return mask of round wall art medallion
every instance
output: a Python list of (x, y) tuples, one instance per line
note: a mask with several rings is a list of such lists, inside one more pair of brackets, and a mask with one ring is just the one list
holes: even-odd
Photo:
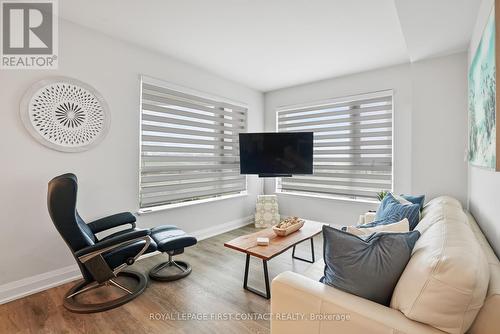
[(107, 104), (101, 95), (92, 87), (78, 80), (65, 77), (55, 77), (50, 79), (40, 81), (34, 84), (25, 94), (21, 102), (20, 113), (24, 125), (33, 137), (42, 144), (55, 150), (66, 152), (79, 152), (87, 150), (98, 144), (105, 136), (109, 128), (110, 120), (110, 115)]

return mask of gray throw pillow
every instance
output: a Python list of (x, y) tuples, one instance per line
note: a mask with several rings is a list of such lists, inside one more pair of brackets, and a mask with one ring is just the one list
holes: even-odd
[(420, 236), (418, 230), (404, 233), (389, 233), (381, 232), (372, 234), (364, 238), (327, 226), (323, 226), (325, 271), (320, 281), (344, 291), (373, 301), (385, 305), (389, 305), (393, 291), (410, 258), (413, 247)]

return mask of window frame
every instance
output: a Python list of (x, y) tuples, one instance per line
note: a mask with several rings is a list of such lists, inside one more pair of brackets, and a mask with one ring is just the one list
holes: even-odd
[[(391, 168), (390, 189), (385, 189), (394, 192), (395, 148), (395, 131), (394, 133), (395, 125), (395, 97), (393, 88), (366, 93), (355, 94), (332, 98), (294, 104), (277, 106), (275, 109), (275, 131), (279, 133), (279, 112), (280, 112), (292, 109), (307, 108), (330, 104), (342, 103), (351, 100), (359, 100), (376, 98), (390, 96), (392, 102), (391, 107)], [(376, 198), (372, 198), (352, 195), (353, 196), (315, 192), (288, 191), (284, 191), (280, 188), (281, 180), (284, 178), (277, 178), (274, 182), (274, 189), (276, 194), (311, 198), (330, 199), (332, 200), (365, 203), (376, 203), (380, 202)], [(314, 174), (314, 168), (313, 172), (312, 177)]]
[(223, 97), (189, 88), (149, 76), (144, 75), (140, 75), (139, 86), (139, 148), (138, 161), (139, 165), (138, 172), (138, 195), (137, 199), (138, 207), (137, 214), (143, 214), (182, 207), (223, 200), (234, 198), (243, 197), (248, 195), (248, 177), (244, 175), (244, 190), (237, 193), (227, 193), (211, 195), (200, 199), (188, 199), (146, 207), (141, 207), (141, 197), (143, 150), (143, 142), (142, 138), (143, 134), (142, 126), (143, 120), (143, 111), (142, 107), (143, 101), (143, 84), (145, 83), (161, 87), (181, 93), (188, 94), (204, 99), (215, 100), (221, 103), (226, 103), (246, 109), (246, 114), (244, 122), (245, 126), (245, 133), (248, 129), (248, 119), (249, 109), (247, 104), (229, 99)]

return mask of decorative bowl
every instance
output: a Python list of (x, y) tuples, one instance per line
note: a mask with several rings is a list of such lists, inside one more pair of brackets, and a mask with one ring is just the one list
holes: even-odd
[(288, 235), (299, 230), (304, 225), (305, 221), (301, 219), (296, 223), (295, 223), (292, 225), (285, 228), (276, 227), (279, 225), (277, 225), (273, 226), (273, 230), (276, 235), (279, 236), (283, 237)]

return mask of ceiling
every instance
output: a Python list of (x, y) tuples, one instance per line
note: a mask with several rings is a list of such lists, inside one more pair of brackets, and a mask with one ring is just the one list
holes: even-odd
[(60, 2), (60, 15), (67, 20), (95, 29), (109, 35), (164, 54), (194, 65), (226, 78), (264, 92), (308, 82), (349, 74), (465, 50), (468, 45), (481, 0), (148, 0), (65, 0)]

